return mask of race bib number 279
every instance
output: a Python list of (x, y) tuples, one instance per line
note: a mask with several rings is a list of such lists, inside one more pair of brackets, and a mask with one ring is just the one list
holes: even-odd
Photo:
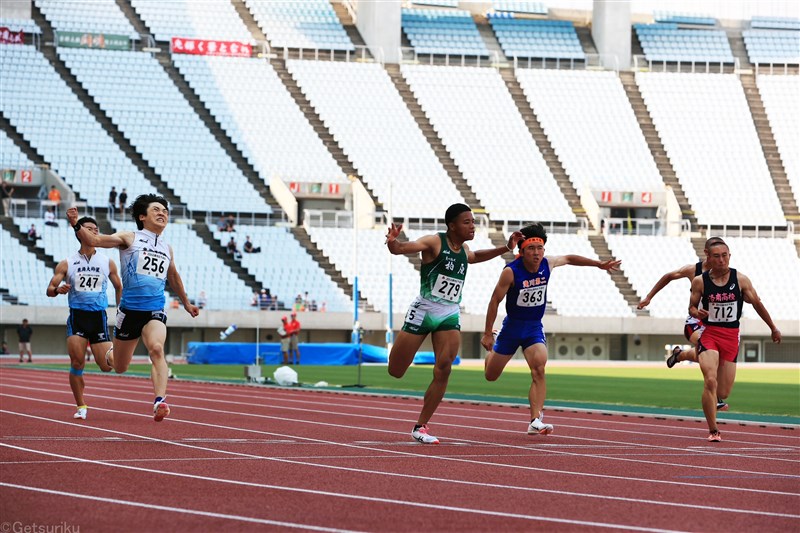
[(435, 296), (453, 303), (458, 302), (464, 282), (464, 280), (450, 277), (441, 274), (437, 276), (434, 284), (432, 293)]

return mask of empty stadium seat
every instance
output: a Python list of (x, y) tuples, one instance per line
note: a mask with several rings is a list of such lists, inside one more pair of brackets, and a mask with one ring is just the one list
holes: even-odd
[(649, 112), (678, 178), (700, 225), (750, 225), (783, 226), (786, 222), (760, 144), (741, 83), (734, 74), (693, 74), (636, 72), (636, 79)]
[[(173, 61), (214, 117), (267, 184), (272, 176), (277, 176), (286, 181), (337, 183), (346, 183), (347, 179), (286, 88), (269, 62), (262, 59), (180, 55), (173, 55)], [(247, 84), (241, 83), (243, 79), (249, 80)]]
[(391, 207), (394, 214), (403, 217), (442, 218), (447, 205), (465, 202), (414, 120), (386, 71), (378, 64), (288, 60), (288, 69), (348, 158), (383, 205)]
[(408, 9), (403, 8), (401, 12), (401, 25), (415, 51), (420, 54), (457, 55), (489, 57), (489, 52), (469, 12), (465, 10)]
[(800, 92), (800, 78), (796, 76), (782, 76), (760, 75), (756, 79), (757, 86), (763, 102), (774, 138), (796, 202), (800, 206), (800, 105), (798, 105), (798, 96)]
[(56, 31), (91, 32), (107, 34), (124, 35), (132, 39), (140, 39), (139, 35), (114, 0), (101, 0), (65, 2), (61, 0), (35, 0), (34, 2), (51, 24)]
[[(86, 89), (166, 183), (191, 210), (267, 213), (272, 210), (233, 162), (194, 111), (155, 58), (148, 53), (138, 52), (75, 49), (59, 48), (58, 53)], [(198, 180), (211, 178), (215, 180), (212, 187), (197, 187)]]
[(251, 43), (255, 42), (231, 2), (198, 2), (190, 0), (170, 0), (166, 2), (147, 0), (131, 0), (131, 5), (153, 33), (156, 41), (170, 41), (172, 37), (191, 37), (203, 39), (220, 39)]
[(635, 24), (634, 28), (644, 51), (647, 61), (687, 62), (734, 63), (734, 58), (725, 30), (709, 30), (679, 29), (676, 23), (665, 23), (661, 24)]
[[(416, 65), (402, 65), (402, 71), (417, 99), (464, 177), (493, 220), (531, 220), (575, 222), (576, 218), (554, 179), (509, 93), (504, 81), (496, 69), (471, 67), (440, 67)], [(522, 201), (526, 197), (536, 201)]]
[(244, 0), (246, 5), (273, 48), (294, 48), (354, 51), (355, 47), (340, 22), (330, 2), (326, 0), (306, 0), (302, 2), (287, 0)]
[(525, 95), (572, 183), (579, 192), (584, 186), (596, 190), (623, 191), (659, 191), (664, 189), (663, 182), (619, 77), (613, 72), (555, 70), (517, 69), (516, 74)]
[(559, 20), (522, 19), (499, 17), (490, 17), (489, 21), (504, 52), (507, 57), (577, 60), (585, 60), (586, 56), (572, 22)]

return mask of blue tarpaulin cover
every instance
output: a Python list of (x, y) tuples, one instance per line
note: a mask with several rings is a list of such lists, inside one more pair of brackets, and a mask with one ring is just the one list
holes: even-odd
[[(250, 343), (214, 342), (215, 343), (189, 342), (188, 347), (188, 356), (187, 361), (191, 364), (240, 364), (245, 365), (254, 364), (256, 359), (256, 343)], [(359, 359), (359, 345), (350, 343), (300, 343), (298, 347), (301, 355), (301, 365), (356, 365)], [(363, 363), (388, 363), (388, 355), (385, 347), (363, 344), (361, 357)], [(263, 364), (280, 364), (282, 360), (279, 343), (262, 343), (257, 346)], [(414, 364), (433, 364), (434, 360), (433, 352), (418, 352), (414, 360)], [(461, 363), (458, 355), (454, 364)]]

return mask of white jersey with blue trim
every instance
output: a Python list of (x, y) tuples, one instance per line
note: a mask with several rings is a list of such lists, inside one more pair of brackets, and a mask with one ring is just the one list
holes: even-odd
[(134, 232), (134, 238), (131, 246), (120, 251), (121, 273), (123, 288), (120, 306), (126, 310), (153, 311), (163, 310), (165, 303), (164, 293), (166, 282), (167, 274), (171, 261), (170, 247), (162, 237), (150, 231), (142, 229)]
[(107, 290), (110, 267), (110, 258), (106, 255), (95, 252), (90, 258), (78, 252), (67, 259), (68, 263), (67, 282), (71, 286), (68, 295), (69, 308), (88, 311), (98, 311), (105, 310), (108, 306)]

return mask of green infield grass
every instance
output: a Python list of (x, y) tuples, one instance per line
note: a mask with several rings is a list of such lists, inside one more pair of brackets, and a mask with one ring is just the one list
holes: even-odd
[[(698, 366), (679, 366), (670, 370), (663, 367), (585, 366), (551, 366), (547, 370), (547, 400), (593, 404), (699, 410), (702, 390), (702, 377)], [(733, 392), (728, 400), (734, 412), (741, 413), (800, 417), (800, 368), (750, 368), (739, 366)], [(526, 401), (531, 375), (526, 367), (509, 367), (496, 382), (486, 382), (480, 366), (453, 367), (447, 395), (465, 395), (475, 399)], [(364, 365), (361, 370), (360, 383), (369, 389), (417, 393), (424, 392), (431, 380), (432, 366), (412, 366), (401, 380), (388, 375), (385, 365)], [(358, 382), (357, 366), (301, 366), (295, 367), (302, 385), (312, 385), (323, 380), (331, 386), (353, 385)], [(245, 382), (244, 365), (172, 365), (173, 372), (178, 379), (195, 379)], [(149, 376), (149, 365), (133, 364), (128, 372)], [(262, 376), (271, 377), (277, 365), (263, 365)], [(52, 367), (61, 367), (66, 369), (66, 365), (41, 365)]]

